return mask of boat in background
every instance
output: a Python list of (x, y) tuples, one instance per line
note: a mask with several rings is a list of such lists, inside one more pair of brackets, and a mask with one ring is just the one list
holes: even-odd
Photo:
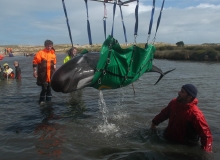
[(3, 60), (4, 58), (4, 56), (2, 55), (0, 55), (0, 60)]

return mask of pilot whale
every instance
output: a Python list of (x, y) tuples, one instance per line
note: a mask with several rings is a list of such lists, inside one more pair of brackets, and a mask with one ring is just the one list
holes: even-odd
[[(96, 69), (97, 64), (99, 60), (100, 54), (99, 52), (88, 52), (90, 53), (82, 54), (72, 59), (63, 65), (55, 71), (52, 77), (51, 82), (51, 86), (54, 91), (57, 92), (69, 93), (83, 88), (91, 86), (92, 80), (93, 80)], [(160, 74), (159, 78), (155, 84), (156, 84), (161, 80), (163, 76), (170, 72), (174, 70), (174, 69), (164, 72), (159, 68), (153, 65), (151, 70), (149, 71), (152, 72), (156, 72)]]

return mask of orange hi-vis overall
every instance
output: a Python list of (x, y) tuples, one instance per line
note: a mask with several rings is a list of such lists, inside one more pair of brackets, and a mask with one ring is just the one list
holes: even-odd
[(50, 50), (44, 49), (36, 53), (36, 54), (33, 60), (33, 67), (38, 67), (37, 73), (38, 71), (37, 83), (38, 85), (42, 85), (46, 83), (50, 83), (52, 75), (55, 70), (54, 66), (56, 63), (56, 56), (54, 50)]

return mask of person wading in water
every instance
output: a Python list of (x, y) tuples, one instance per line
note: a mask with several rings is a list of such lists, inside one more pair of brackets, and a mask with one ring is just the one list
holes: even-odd
[(38, 51), (34, 57), (33, 62), (33, 75), (36, 79), (37, 77), (37, 85), (42, 87), (41, 93), (40, 94), (39, 103), (42, 104), (46, 101), (51, 101), (52, 96), (51, 91), (51, 78), (56, 68), (56, 58), (55, 51), (53, 48), (53, 42), (50, 40), (46, 40), (44, 43), (45, 48), (42, 50)]

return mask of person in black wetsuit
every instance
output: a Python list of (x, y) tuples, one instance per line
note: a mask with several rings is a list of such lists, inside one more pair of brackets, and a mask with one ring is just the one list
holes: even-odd
[(14, 61), (15, 71), (15, 79), (19, 79), (20, 81), (21, 77), (21, 68), (20, 70), (19, 63), (16, 61)]
[(3, 80), (4, 79), (3, 72), (3, 67), (2, 69), (0, 64), (0, 80)]

